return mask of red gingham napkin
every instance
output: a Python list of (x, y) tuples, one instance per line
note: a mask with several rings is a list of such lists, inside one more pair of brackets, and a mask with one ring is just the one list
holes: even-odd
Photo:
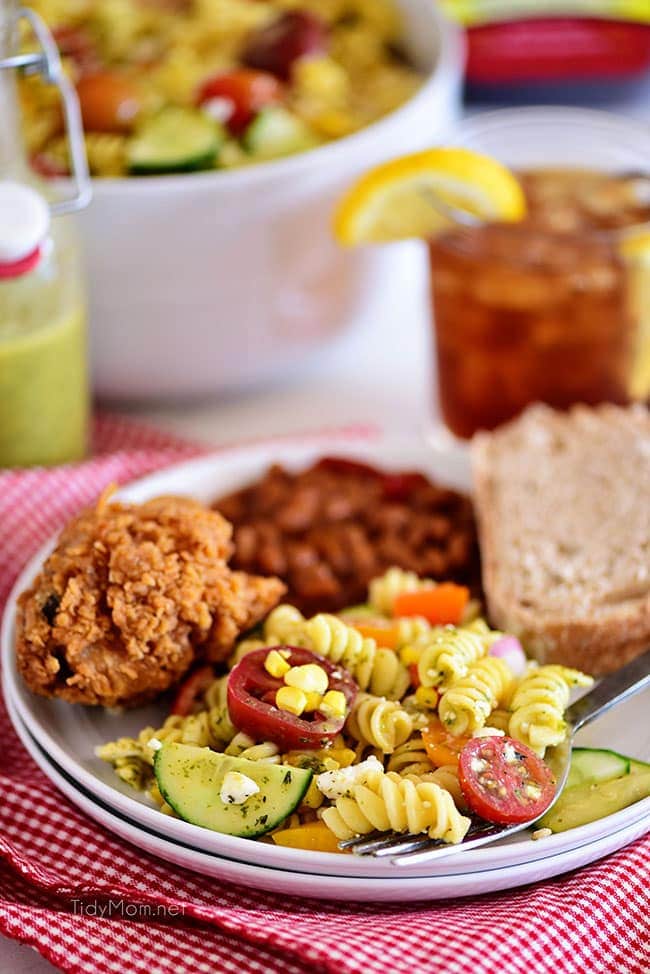
[[(32, 946), (62, 970), (82, 974), (197, 974), (320, 974), (544, 974), (552, 970), (556, 974), (647, 974), (650, 970), (650, 835), (607, 859), (559, 879), (510, 892), (440, 904), (404, 905), (332, 904), (252, 891), (169, 866), (116, 838), (82, 814), (56, 791), (23, 749), (0, 702), (0, 932)], [(120, 420), (104, 418), (97, 421), (94, 459), (68, 468), (0, 473), (0, 607), (25, 560), (68, 516), (94, 499), (109, 481), (123, 481), (199, 452), (199, 448)], [(109, 906), (110, 920), (100, 913)]]

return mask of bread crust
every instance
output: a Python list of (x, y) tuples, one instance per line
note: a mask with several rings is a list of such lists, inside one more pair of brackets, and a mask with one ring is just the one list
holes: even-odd
[[(552, 617), (531, 606), (525, 606), (517, 602), (514, 593), (508, 590), (508, 580), (503, 571), (503, 557), (498, 547), (496, 527), (499, 518), (505, 516), (497, 501), (498, 483), (492, 471), (491, 454), (496, 445), (493, 434), (479, 434), (473, 439), (471, 453), (474, 496), (482, 563), (482, 575), (489, 617), (493, 625), (517, 636), (530, 654), (541, 663), (561, 663), (599, 676), (614, 671), (650, 647), (650, 594), (613, 605), (604, 618), (587, 618), (583, 610), (579, 616)], [(572, 415), (584, 415), (585, 406), (563, 415), (538, 405), (532, 408), (543, 423), (570, 425)], [(611, 418), (614, 407), (608, 406), (602, 412), (604, 422)], [(509, 429), (525, 420), (525, 416), (508, 425)], [(636, 406), (629, 414), (638, 418), (640, 410)], [(626, 410), (620, 409), (618, 419), (623, 419)], [(596, 409), (591, 412), (597, 417), (600, 411)]]

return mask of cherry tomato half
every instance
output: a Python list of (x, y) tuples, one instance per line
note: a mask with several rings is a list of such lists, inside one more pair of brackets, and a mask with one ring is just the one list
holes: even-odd
[(459, 758), (459, 782), (468, 804), (475, 813), (488, 821), (503, 824), (517, 824), (534, 820), (543, 814), (555, 797), (555, 779), (549, 767), (530, 748), (510, 737), (491, 737), (473, 738), (464, 747)]
[(251, 67), (270, 72), (283, 80), (289, 79), (294, 62), (300, 58), (323, 53), (327, 45), (327, 26), (317, 15), (307, 11), (292, 10), (282, 15), (270, 24), (253, 32), (250, 36), (242, 57), (243, 62)]
[(233, 134), (237, 135), (241, 134), (256, 114), (265, 106), (281, 102), (283, 95), (283, 86), (274, 75), (267, 72), (245, 68), (212, 76), (201, 85), (197, 98), (198, 104), (202, 106), (213, 100), (222, 100), (228, 104), (231, 112), (225, 120), (228, 127)]
[[(283, 680), (272, 677), (263, 667), (270, 648), (263, 648), (247, 654), (232, 670), (228, 679), (227, 700), (231, 720), (236, 727), (258, 741), (272, 741), (284, 750), (307, 748), (312, 749), (320, 748), (337, 735), (343, 726), (345, 718), (327, 718), (318, 711), (307, 712), (300, 716), (278, 709), (274, 702), (275, 693), (283, 684)], [(316, 663), (327, 672), (329, 680), (328, 689), (342, 691), (349, 707), (355, 698), (358, 688), (349, 673), (326, 659), (305, 649), (288, 646), (278, 647), (289, 651), (288, 663), (293, 667)]]
[(186, 716), (192, 711), (195, 701), (208, 687), (215, 678), (214, 670), (210, 665), (204, 664), (190, 672), (179, 686), (176, 692), (171, 708), (171, 715)]
[(105, 71), (83, 76), (78, 82), (76, 88), (81, 110), (84, 127), (90, 131), (116, 133), (130, 132), (141, 109), (140, 95), (137, 86), (129, 79), (121, 75)]

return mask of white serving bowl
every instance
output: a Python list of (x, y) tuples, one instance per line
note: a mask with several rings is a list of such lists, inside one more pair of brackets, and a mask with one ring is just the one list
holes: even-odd
[(303, 154), (239, 170), (159, 177), (96, 180), (92, 204), (80, 217), (89, 278), (93, 388), (102, 398), (144, 400), (200, 397), (233, 390), (286, 370), (350, 324), (373, 290), (381, 287), (378, 252), (341, 252), (330, 237), (332, 202), (355, 175), (381, 160), (431, 144), (459, 114), (464, 45), (459, 30), (441, 18), (434, 0), (398, 0), (404, 18), (406, 46), (415, 64), (426, 73), (426, 80), (416, 95), (395, 112), (358, 133)]

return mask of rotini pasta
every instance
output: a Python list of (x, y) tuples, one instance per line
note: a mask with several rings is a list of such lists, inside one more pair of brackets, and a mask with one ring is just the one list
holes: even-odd
[(223, 753), (236, 757), (254, 761), (258, 761), (273, 764), (278, 764), (282, 763), (282, 756), (279, 747), (275, 744), (271, 742), (265, 742), (257, 743), (245, 733), (238, 732)]
[[(415, 778), (422, 781), (432, 782), (438, 785), (446, 791), (450, 793), (457, 808), (462, 812), (466, 812), (468, 807), (460, 785), (458, 774), (458, 767), (455, 765), (444, 765), (434, 770), (425, 771), (420, 774), (415, 773)], [(411, 777), (412, 773), (406, 776)]]
[(460, 842), (469, 828), (470, 821), (459, 812), (450, 793), (433, 782), (389, 773), (377, 772), (367, 778), (365, 783), (353, 787), (351, 797), (344, 796), (335, 801), (333, 806), (324, 810), (320, 816), (331, 831), (340, 839), (348, 839), (358, 835), (368, 834), (374, 830), (404, 832), (415, 834), (426, 833), (433, 839), (441, 839), (447, 842)]
[(427, 687), (439, 687), (444, 689), (467, 674), (469, 666), (486, 655), (489, 647), (484, 634), (450, 626), (434, 631), (429, 638), (425, 637), (418, 660), (418, 674), (421, 685)]
[(231, 721), (227, 705), (227, 677), (221, 677), (211, 683), (204, 695), (204, 702), (208, 709), (208, 721), (212, 739), (227, 744), (232, 740), (236, 733), (236, 729)]
[(431, 633), (433, 627), (426, 619), (416, 616), (411, 617), (402, 617), (394, 620), (394, 627), (397, 633), (397, 637), (396, 648), (398, 651), (407, 646), (422, 640)]
[(360, 693), (354, 703), (346, 723), (347, 731), (355, 740), (367, 743), (376, 748), (384, 754), (390, 754), (410, 737), (413, 729), (412, 717), (397, 703), (370, 694)]
[(414, 572), (406, 571), (398, 567), (391, 567), (381, 576), (371, 581), (369, 586), (368, 599), (370, 606), (378, 612), (387, 616), (392, 616), (393, 612), (395, 599), (400, 595), (434, 587), (435, 581), (428, 579), (422, 579)]
[(387, 763), (387, 770), (402, 775), (416, 774), (421, 775), (433, 771), (433, 766), (427, 755), (426, 749), (421, 735), (418, 733), (413, 735), (410, 739), (399, 745), (389, 757)]
[(508, 731), (509, 735), (526, 744), (542, 757), (547, 747), (557, 745), (563, 741), (566, 735), (566, 725), (562, 715), (569, 702), (571, 687), (577, 686), (586, 687), (593, 683), (592, 678), (576, 670), (558, 665), (545, 665), (531, 671), (524, 678), (514, 692), (510, 706), (512, 712), (509, 720)]
[(444, 726), (453, 734), (459, 736), (473, 733), (483, 727), (487, 721), (491, 712), (497, 707), (507, 704), (514, 685), (514, 678), (507, 664), (501, 659), (493, 657), (486, 657), (470, 665), (465, 676), (458, 679), (442, 695), (439, 705), (439, 717)]
[(160, 728), (146, 727), (139, 734), (137, 738), (122, 738), (98, 747), (95, 752), (101, 759), (115, 765), (118, 759), (138, 760), (152, 768), (155, 750), (149, 744), (154, 739), (161, 741), (171, 741), (198, 746), (212, 746), (219, 751), (218, 743), (211, 735), (207, 711), (202, 711), (197, 714), (184, 717), (172, 715), (168, 717)]

